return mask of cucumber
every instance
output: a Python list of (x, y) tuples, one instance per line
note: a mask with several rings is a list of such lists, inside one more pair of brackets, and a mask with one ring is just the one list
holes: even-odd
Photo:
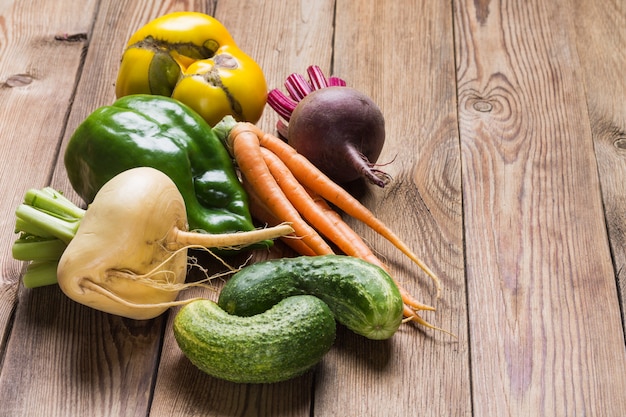
[(265, 311), (286, 297), (301, 294), (313, 295), (321, 299), (329, 306), (337, 321), (356, 333), (371, 339), (380, 340), (390, 338), (401, 325), (403, 316), (403, 301), (398, 288), (389, 274), (379, 267), (357, 258), (340, 255), (325, 255), (321, 256), (286, 258), (259, 262), (246, 267), (235, 274), (227, 281), (220, 294), (218, 303), (223, 309), (231, 314), (242, 316), (251, 316)]
[(182, 308), (175, 317), (173, 325), (174, 336), (183, 354), (198, 368), (211, 376), (238, 383), (269, 383), (287, 380), (303, 373), (318, 363), (331, 347), (335, 340), (336, 326), (334, 317), (328, 306), (318, 298), (306, 295), (287, 297), (265, 312), (249, 317), (241, 317), (228, 314), (211, 300), (201, 300), (193, 301)]

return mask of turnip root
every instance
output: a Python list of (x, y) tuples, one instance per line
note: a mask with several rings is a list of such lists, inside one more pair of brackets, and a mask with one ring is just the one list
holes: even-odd
[(175, 301), (180, 290), (191, 284), (184, 284), (187, 272), (187, 249), (199, 247), (212, 248), (227, 248), (246, 245), (267, 239), (272, 239), (292, 233), (291, 226), (283, 224), (276, 227), (229, 234), (211, 234), (188, 232), (184, 199), (171, 179), (157, 169), (142, 167), (122, 172), (104, 185), (84, 214), (74, 237), (70, 240), (59, 261), (57, 269), (57, 279), (60, 287), (67, 296), (75, 301), (105, 312), (133, 319), (148, 319), (156, 317), (172, 306), (190, 301)]
[(368, 96), (352, 88), (346, 87), (344, 81), (335, 77), (326, 78), (317, 66), (308, 67), (309, 83), (303, 77), (293, 73), (285, 83), (290, 97), (275, 89), (268, 94), (268, 102), (288, 123), (279, 121), (278, 128), (279, 134), (287, 139), (288, 143), (334, 181), (340, 183), (347, 183), (362, 177), (373, 184), (383, 187), (390, 181), (390, 175), (375, 167), (385, 141), (385, 122), (381, 110)]

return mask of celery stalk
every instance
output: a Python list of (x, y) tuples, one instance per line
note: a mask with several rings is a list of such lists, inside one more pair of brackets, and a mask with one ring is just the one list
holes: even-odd
[(21, 235), (24, 237), (21, 237), (15, 241), (12, 247), (12, 257), (17, 260), (34, 261), (44, 261), (59, 260), (67, 246), (64, 242), (57, 238), (46, 239), (30, 235)]
[(26, 288), (34, 288), (44, 286), (58, 284), (56, 271), (58, 266), (58, 261), (43, 261), (41, 262), (31, 262), (27, 267), (27, 269), (22, 279), (23, 283)]
[(57, 283), (56, 274), (57, 264), (67, 245), (74, 237), (86, 210), (77, 206), (61, 194), (49, 187), (39, 190), (31, 189), (26, 192), (23, 203), (16, 210), (16, 217), (15, 232), (20, 234), (19, 238), (15, 241), (12, 247), (12, 255), (14, 259), (26, 261), (30, 261), (23, 278), (24, 285), (29, 288)]

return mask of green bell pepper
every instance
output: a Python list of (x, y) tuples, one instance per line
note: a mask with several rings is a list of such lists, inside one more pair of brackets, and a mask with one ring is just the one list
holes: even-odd
[[(247, 196), (239, 180), (232, 160), (217, 133), (194, 111), (179, 101), (167, 97), (150, 95), (131, 95), (119, 99), (111, 105), (98, 108), (80, 124), (70, 139), (65, 152), (64, 162), (71, 185), (81, 198), (90, 203), (102, 186), (120, 172), (139, 166), (148, 166), (162, 171), (174, 181), (183, 197), (187, 210), (189, 229), (213, 234), (252, 230), (254, 227), (249, 210)], [(265, 245), (272, 245), (269, 240)]]

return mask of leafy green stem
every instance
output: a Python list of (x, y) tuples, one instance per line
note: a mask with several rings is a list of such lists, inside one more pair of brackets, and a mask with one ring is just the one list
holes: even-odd
[(86, 210), (77, 206), (57, 191), (48, 187), (39, 190), (33, 189), (26, 191), (23, 203), (16, 210), (16, 219), (15, 232), (20, 234), (12, 247), (12, 255), (16, 260), (30, 261), (23, 278), (24, 285), (30, 288), (57, 283), (56, 266), (67, 245), (74, 237)]

